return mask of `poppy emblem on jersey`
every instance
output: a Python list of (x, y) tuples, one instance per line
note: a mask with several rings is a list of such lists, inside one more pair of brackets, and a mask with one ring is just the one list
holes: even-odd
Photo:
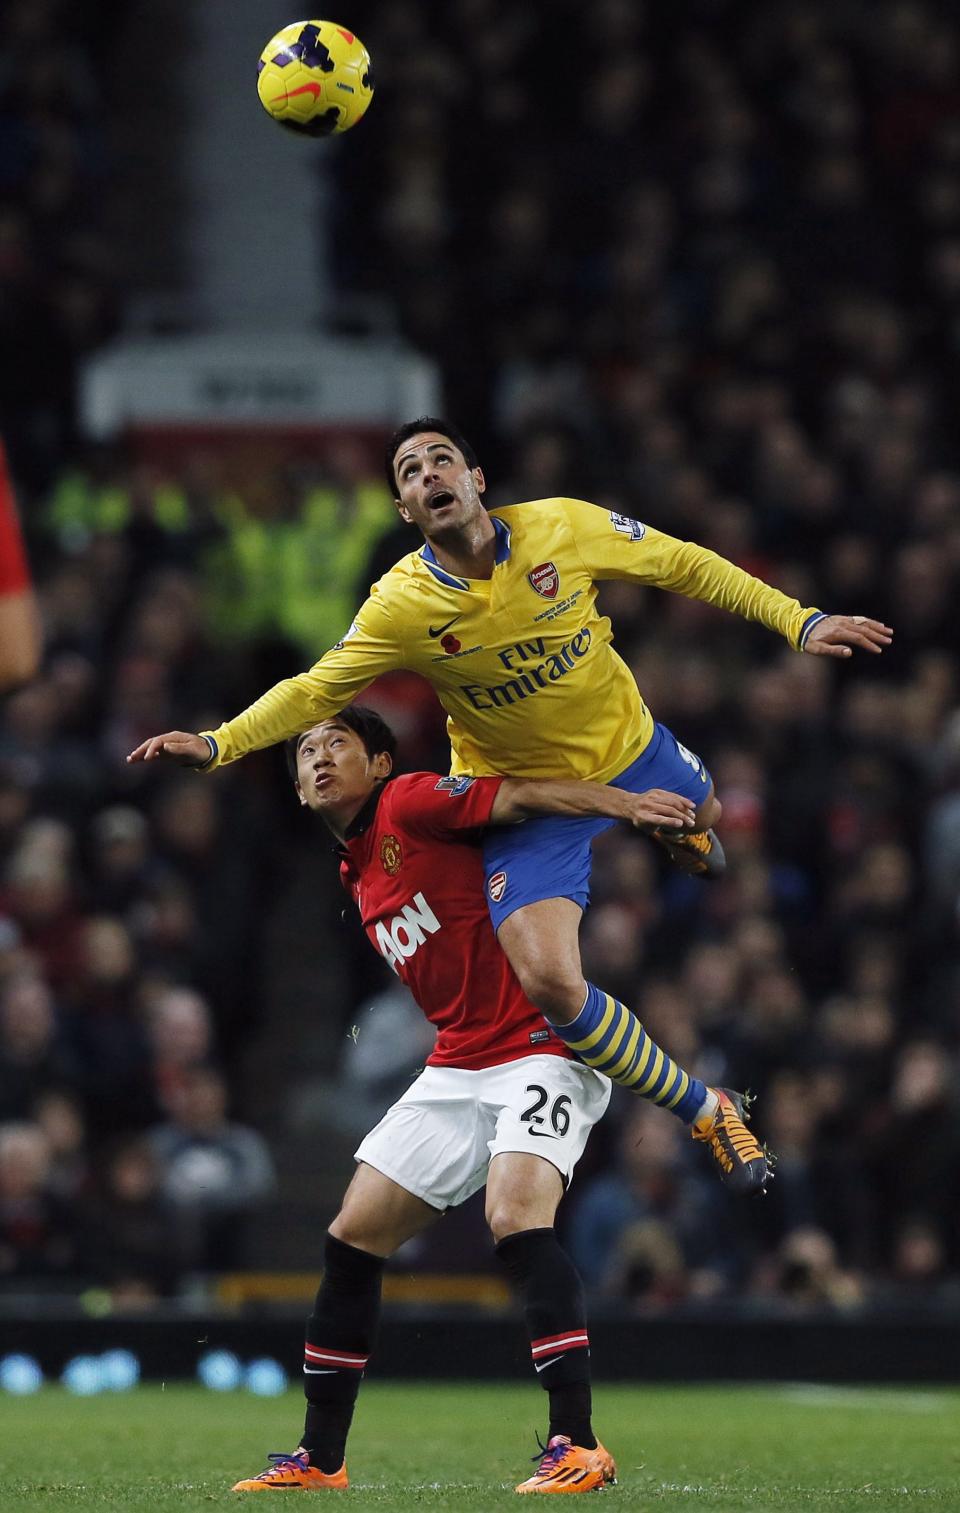
[(395, 835), (385, 834), (382, 838), (380, 848), (380, 860), (386, 874), (391, 877), (396, 876), (402, 866), (402, 853), (399, 841)]
[(462, 642), (454, 635), (451, 633), (443, 636), (440, 642), (443, 651), (448, 655), (454, 655), (462, 649)]
[(534, 590), (544, 598), (551, 599), (556, 597), (559, 586), (559, 574), (553, 562), (546, 562), (533, 569), (528, 575), (528, 580)]
[(488, 882), (488, 889), (490, 897), (494, 902), (499, 902), (502, 898), (505, 892), (507, 884), (507, 873), (504, 871), (499, 871), (491, 875)]

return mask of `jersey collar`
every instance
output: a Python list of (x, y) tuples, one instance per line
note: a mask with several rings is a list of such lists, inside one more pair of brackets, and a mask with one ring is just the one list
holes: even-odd
[(497, 545), (495, 559), (495, 565), (499, 565), (509, 559), (511, 552), (511, 531), (509, 526), (498, 517), (491, 515), (497, 539)]
[(373, 790), (361, 809), (357, 814), (345, 833), (344, 842), (337, 842), (334, 847), (335, 853), (343, 858), (349, 857), (348, 843), (360, 837), (372, 824), (376, 816), (377, 809), (386, 784), (378, 783), (377, 787)]
[[(425, 543), (419, 555), (436, 578), (446, 586), (465, 591), (469, 589), (469, 580), (452, 575), (440, 566), (429, 543)], [(511, 534), (509, 526), (495, 515), (491, 516), (496, 538), (495, 565), (499, 565), (510, 558), (511, 548)]]

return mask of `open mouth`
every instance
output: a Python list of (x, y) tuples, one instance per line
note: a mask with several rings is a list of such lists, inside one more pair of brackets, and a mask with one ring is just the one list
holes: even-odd
[(428, 505), (431, 510), (438, 510), (450, 504), (456, 502), (456, 497), (451, 491), (441, 490), (429, 498)]

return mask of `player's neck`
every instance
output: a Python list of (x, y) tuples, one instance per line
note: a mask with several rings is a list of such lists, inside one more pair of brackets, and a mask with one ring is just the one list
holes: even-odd
[(351, 836), (351, 831), (356, 821), (362, 817), (369, 806), (370, 814), (365, 817), (365, 822), (361, 828), (366, 829), (375, 811), (384, 785), (383, 781), (377, 781), (362, 797), (331, 810), (324, 810), (322, 817), (326, 825), (341, 844), (345, 843)]
[(333, 811), (325, 811), (322, 817), (326, 825), (339, 843), (344, 843), (352, 824), (367, 802), (369, 794), (360, 800)]
[(492, 575), (496, 559), (497, 539), (492, 519), (484, 509), (476, 520), (442, 535), (425, 537), (439, 566), (455, 576), (488, 580)]

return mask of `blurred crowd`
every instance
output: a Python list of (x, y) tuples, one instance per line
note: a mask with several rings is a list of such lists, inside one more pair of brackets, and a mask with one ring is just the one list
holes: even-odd
[[(479, 449), (494, 502), (575, 494), (701, 542), (812, 605), (885, 619), (897, 629), (892, 651), (839, 666), (794, 654), (766, 632), (682, 599), (611, 583), (602, 590), (618, 643), (654, 713), (707, 761), (723, 803), (728, 878), (709, 888), (671, 871), (645, 839), (614, 831), (600, 840), (584, 945), (586, 974), (633, 1005), (653, 1035), (704, 1078), (757, 1093), (756, 1126), (780, 1158), (767, 1199), (736, 1211), (669, 1117), (618, 1094), (562, 1209), (564, 1236), (594, 1293), (648, 1307), (725, 1295), (846, 1309), (874, 1299), (936, 1305), (960, 1295), (960, 619), (960, 446), (960, 22), (935, 3), (752, 4), (705, 0), (670, 9), (621, 0), (520, 9), (496, 0), (356, 0), (352, 19), (377, 62), (376, 106), (337, 155), (335, 263), (342, 294), (392, 303), (404, 334), (442, 366), (450, 414)], [(413, 540), (391, 526), (390, 502), (347, 469), (285, 458), (259, 479), (226, 477), (211, 464), (146, 469), (128, 457), (66, 450), (43, 489), (25, 480), (49, 646), (42, 678), (7, 701), (0, 717), (0, 1279), (77, 1274), (105, 1286), (170, 1290), (184, 1272), (236, 1261), (238, 1212), (270, 1190), (271, 1163), (256, 1135), (226, 1114), (245, 1050), (286, 1026), (262, 1021), (264, 941), (279, 906), (277, 883), (309, 844), (285, 816), (280, 768), (254, 759), (209, 780), (132, 774), (121, 757), (155, 729), (207, 727), (326, 648), (334, 621)], [(387, 983), (373, 959), (358, 955), (346, 1003), (329, 1003), (319, 1035), (342, 1039), (343, 1084), (386, 1098), (388, 1077), (366, 1040), (367, 1000)], [(374, 692), (413, 766), (447, 761), (433, 699), (401, 678)], [(275, 587), (310, 520), (309, 560), (339, 565), (335, 608)], [(5, 187), (0, 195), (0, 279), (11, 277), (1, 226), (41, 225)], [(384, 1043), (391, 1077), (403, 1010), (394, 1002)], [(191, 1201), (219, 1174), (225, 1207)], [(338, 910), (332, 879), (310, 906)]]
[[(588, 975), (623, 995), (671, 1050), (710, 1078), (759, 1091), (757, 1122), (781, 1159), (772, 1193), (730, 1232), (672, 1127), (620, 1101), (619, 1145), (600, 1135), (602, 1171), (575, 1184), (566, 1221), (569, 1240), (594, 1287), (680, 1297), (709, 1285), (850, 1300), (879, 1286), (914, 1296), (960, 1285), (960, 979), (957, 956), (960, 885), (960, 446), (960, 23), (947, 7), (905, 0), (763, 5), (707, 0), (671, 8), (620, 0), (525, 10), (488, 0), (370, 5), (356, 18), (378, 61), (376, 110), (338, 161), (350, 216), (340, 221), (340, 278), (358, 294), (396, 293), (401, 330), (443, 365), (451, 410), (481, 451), (494, 502), (575, 493), (706, 544), (810, 604), (882, 617), (897, 628), (893, 652), (839, 669), (793, 655), (762, 633), (688, 602), (609, 584), (602, 595), (652, 710), (708, 761), (723, 803), (729, 879), (713, 890), (664, 873), (649, 847), (618, 833), (602, 841), (584, 939)], [(705, 1246), (704, 1212), (729, 1243)], [(373, 128), (375, 113), (391, 117), (388, 149)]]
[(7, 0), (0, 12), (0, 417), (20, 474), (39, 487), (50, 479), (51, 470), (75, 440), (75, 383), (79, 362), (116, 328), (122, 293), (120, 262), (108, 221), (110, 198), (109, 103), (117, 77), (112, 73), (120, 5), (112, 0), (77, 7), (58, 0)]

